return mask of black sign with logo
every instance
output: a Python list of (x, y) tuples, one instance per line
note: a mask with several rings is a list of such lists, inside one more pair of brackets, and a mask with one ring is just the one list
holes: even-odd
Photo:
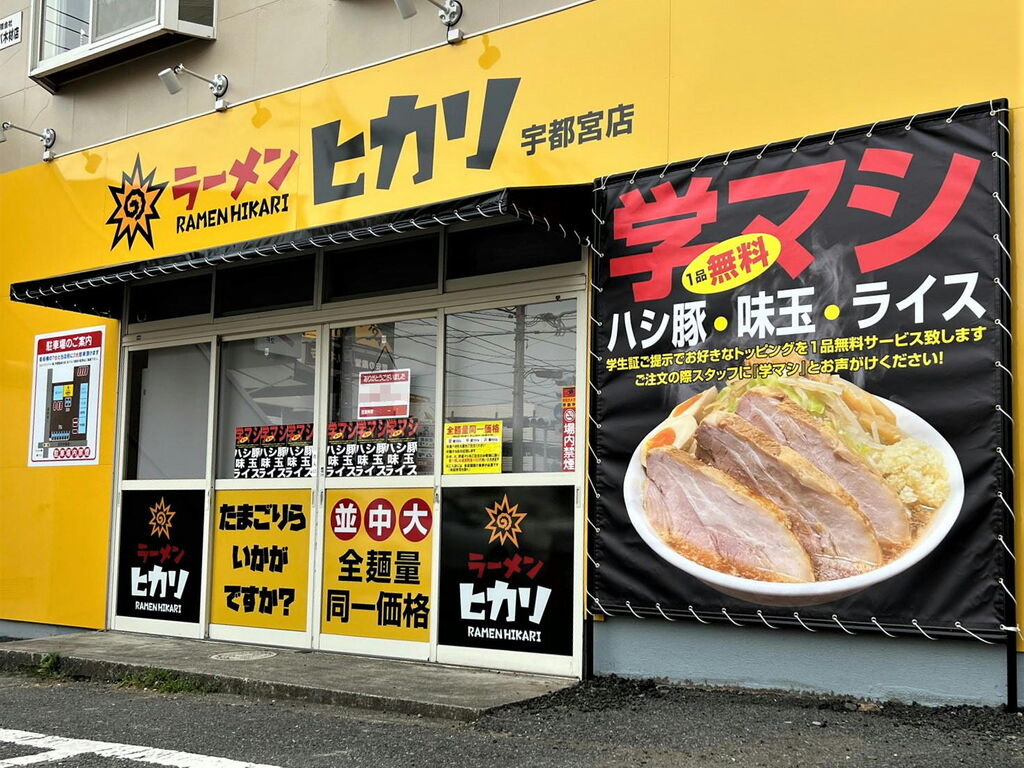
[(572, 654), (574, 537), (573, 532), (574, 489), (570, 486), (548, 487), (444, 488), (440, 554), (440, 610), (439, 643), (446, 645), (565, 655)]
[(197, 622), (199, 618), (200, 593), (203, 555), (204, 490), (147, 491), (123, 491), (118, 568), (117, 612), (118, 616), (186, 622)]

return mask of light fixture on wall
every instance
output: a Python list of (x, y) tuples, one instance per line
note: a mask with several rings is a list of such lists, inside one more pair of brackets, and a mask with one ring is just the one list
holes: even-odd
[(48, 128), (41, 133), (18, 126), (8, 121), (4, 121), (0, 123), (0, 143), (6, 142), (6, 130), (16, 130), (37, 137), (43, 145), (43, 161), (49, 161), (53, 159), (55, 155), (51, 150), (55, 142), (56, 136), (54, 129)]
[[(454, 44), (463, 39), (464, 35), (455, 25), (460, 21), (463, 13), (463, 7), (459, 0), (426, 0), (438, 9), (438, 16), (447, 29), (447, 43)], [(396, 6), (403, 19), (408, 19), (416, 15), (418, 11), (415, 4), (415, 0), (394, 0)]]
[(169, 93), (173, 95), (181, 91), (182, 85), (178, 75), (183, 73), (189, 75), (206, 83), (215, 98), (215, 111), (225, 111), (229, 106), (224, 99), (229, 83), (228, 78), (222, 74), (215, 74), (211, 80), (189, 69), (183, 64), (179, 64), (172, 68), (167, 68), (159, 72), (158, 76), (165, 86)]

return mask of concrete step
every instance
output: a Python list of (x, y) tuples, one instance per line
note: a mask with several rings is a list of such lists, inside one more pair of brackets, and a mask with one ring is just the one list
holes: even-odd
[(334, 653), (106, 631), (69, 634), (0, 644), (0, 671), (20, 671), (37, 668), (46, 654), (59, 655), (61, 674), (115, 682), (130, 674), (153, 668), (180, 674), (198, 683), (214, 685), (218, 691), (254, 697), (304, 700), (312, 702), (459, 720), (472, 720), (490, 710), (542, 696), (576, 683), (571, 679)]

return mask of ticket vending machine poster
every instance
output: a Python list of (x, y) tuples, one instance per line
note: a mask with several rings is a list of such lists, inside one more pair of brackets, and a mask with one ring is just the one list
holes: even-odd
[(574, 489), (571, 485), (544, 487), (488, 487), (444, 488), (442, 499), (439, 644), (444, 645), (563, 655), (572, 654), (574, 533), (573, 529)]
[(28, 466), (96, 465), (99, 458), (99, 425), (104, 333), (103, 327), (86, 328), (36, 336), (32, 396), (30, 438)]
[(236, 490), (217, 492), (214, 511), (211, 623), (216, 624), (284, 630), (306, 631), (307, 627), (309, 560), (310, 490)]
[(321, 632), (327, 634), (427, 643), (433, 618), (430, 594), (432, 575), (432, 539), (435, 520), (433, 506), (433, 488), (407, 489), (344, 489), (328, 491), (326, 495)]
[(203, 541), (205, 492), (201, 490), (130, 490), (122, 493), (117, 581), (116, 614), (125, 617), (192, 623), (199, 621), (201, 577), (204, 562)]

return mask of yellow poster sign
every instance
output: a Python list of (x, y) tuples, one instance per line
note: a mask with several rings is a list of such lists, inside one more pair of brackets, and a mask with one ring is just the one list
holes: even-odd
[(211, 623), (216, 624), (286, 630), (306, 631), (307, 626), (310, 502), (310, 490), (243, 490), (217, 492), (214, 512), (213, 563), (211, 586)]
[(443, 470), (445, 474), (471, 474), (500, 473), (502, 469), (502, 421), (470, 422), (445, 424)]
[(428, 642), (431, 616), (430, 591), (432, 567), (433, 488), (413, 489), (368, 489), (328, 491), (325, 508), (322, 632), (328, 634), (420, 642)]

